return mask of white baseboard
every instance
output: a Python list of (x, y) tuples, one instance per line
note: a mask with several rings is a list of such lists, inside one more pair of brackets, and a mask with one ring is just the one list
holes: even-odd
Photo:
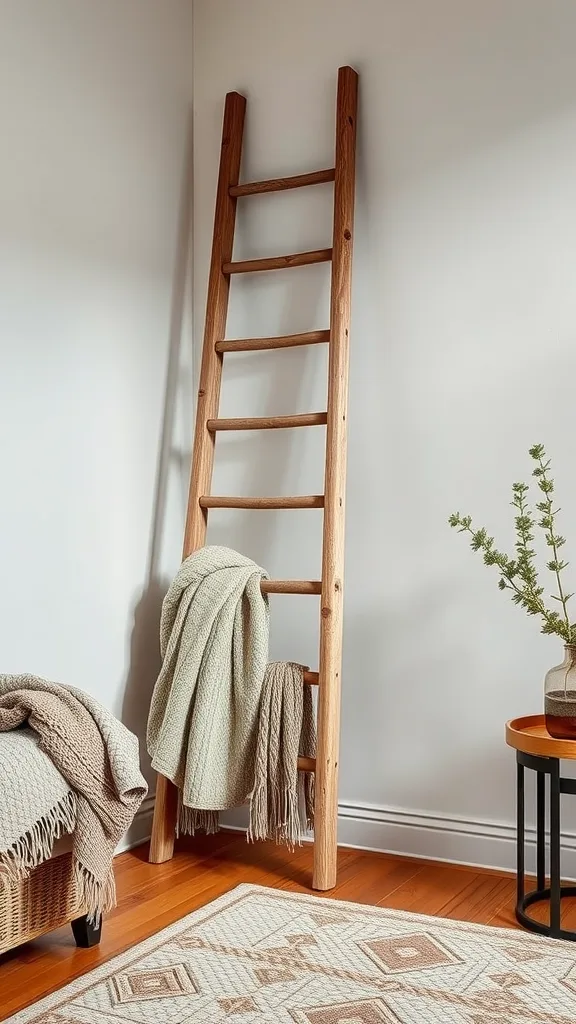
[[(362, 849), (514, 872), (516, 864), (516, 826), (497, 822), (460, 817), (445, 816), (362, 803), (341, 802), (339, 806), (338, 839), (340, 845)], [(142, 805), (131, 827), (117, 852), (127, 850), (146, 841), (151, 833), (154, 796), (148, 796)], [(561, 835), (562, 876), (566, 879), (576, 879), (576, 833), (568, 832)], [(536, 833), (534, 828), (526, 828), (526, 870), (535, 872)], [(247, 808), (227, 813), (225, 827), (245, 830), (247, 823)]]
[[(343, 802), (339, 804), (338, 840), (341, 845), (447, 862), (514, 871), (516, 866), (516, 826), (498, 822), (430, 814), (426, 812), (411, 811), (368, 804)], [(563, 833), (561, 838), (562, 872), (564, 878), (576, 879), (576, 833)], [(526, 868), (530, 873), (535, 871), (536, 832), (534, 828), (526, 828)]]

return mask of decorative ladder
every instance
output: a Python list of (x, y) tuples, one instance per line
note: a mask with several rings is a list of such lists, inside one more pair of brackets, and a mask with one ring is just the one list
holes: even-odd
[[(317, 758), (299, 758), (299, 768), (315, 772), (316, 787), (313, 886), (320, 891), (335, 887), (337, 868), (337, 801), (342, 637), (344, 534), (349, 334), (355, 175), (355, 146), (358, 75), (350, 66), (339, 68), (336, 113), (335, 167), (305, 174), (239, 185), (239, 179), (246, 99), (235, 91), (226, 95), (217, 193), (188, 507), (183, 548), (183, 559), (205, 543), (209, 508), (277, 509), (324, 508), (322, 567), (322, 580), (263, 580), (263, 593), (321, 595), (319, 672), (305, 672), (305, 682), (319, 685)], [(325, 487), (322, 496), (272, 497), (219, 497), (210, 495), (217, 431), (304, 427), (326, 424)], [(282, 348), (319, 343), (329, 343), (327, 412), (300, 415), (254, 418), (218, 419), (219, 399), (224, 353)], [(303, 266), (331, 260), (330, 329), (286, 336), (224, 340), (231, 275)], [(232, 258), (237, 200), (242, 197), (334, 181), (333, 248), (271, 258), (234, 262)], [(150, 855), (153, 864), (169, 860), (173, 854), (177, 805), (176, 788), (162, 775), (158, 776)]]

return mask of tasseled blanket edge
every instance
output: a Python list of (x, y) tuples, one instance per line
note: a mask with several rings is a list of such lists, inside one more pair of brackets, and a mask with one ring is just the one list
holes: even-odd
[[(51, 857), (55, 842), (63, 836), (74, 832), (77, 814), (76, 794), (71, 790), (6, 851), (0, 851), (0, 878), (4, 877), (9, 885), (16, 885), (28, 878), (30, 873)], [(91, 922), (97, 921), (101, 915), (116, 906), (116, 892), (112, 865), (105, 881), (99, 880), (84, 866), (73, 857), (74, 881), (78, 895), (79, 905), (85, 912)]]
[(18, 882), (28, 877), (29, 873), (51, 857), (54, 843), (64, 835), (73, 832), (76, 822), (77, 807), (75, 793), (70, 791), (23, 835), (5, 851), (0, 851), (0, 874), (5, 876), (9, 882)]
[(216, 810), (208, 810), (192, 808), (183, 804), (180, 792), (179, 809), (176, 828), (176, 836), (185, 835), (194, 836), (197, 831), (203, 831), (208, 835), (213, 834), (218, 832), (220, 828), (220, 812)]

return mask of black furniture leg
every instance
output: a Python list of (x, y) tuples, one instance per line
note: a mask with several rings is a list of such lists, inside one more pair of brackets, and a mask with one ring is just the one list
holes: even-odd
[(517, 766), (517, 906), (521, 905), (524, 899), (525, 887), (525, 808), (524, 785), (524, 765), (518, 761)]
[[(515, 912), (517, 920), (530, 931), (557, 939), (576, 941), (576, 930), (564, 930), (561, 926), (561, 897), (576, 897), (576, 885), (561, 885), (560, 798), (562, 793), (576, 794), (576, 780), (561, 778), (560, 773), (560, 759), (535, 755), (517, 750), (517, 898)], [(524, 820), (525, 804), (525, 767), (537, 773), (536, 863), (537, 873), (537, 888), (526, 894), (525, 871), (525, 824)], [(546, 774), (550, 775), (550, 885), (546, 887), (545, 868), (545, 855), (546, 833), (545, 821), (546, 801)], [(549, 923), (545, 924), (533, 918), (527, 911), (533, 904), (549, 901)]]
[(560, 937), (560, 903), (561, 899), (560, 878), (560, 793), (559, 760), (552, 760), (550, 771), (550, 933), (552, 937)]
[(546, 806), (545, 799), (545, 774), (538, 770), (537, 775), (537, 889), (541, 891), (545, 888), (546, 883), (545, 870), (545, 810)]
[(87, 914), (71, 922), (72, 930), (77, 946), (81, 948), (90, 948), (99, 944), (101, 938), (102, 924), (102, 917), (100, 916), (96, 923), (89, 922)]

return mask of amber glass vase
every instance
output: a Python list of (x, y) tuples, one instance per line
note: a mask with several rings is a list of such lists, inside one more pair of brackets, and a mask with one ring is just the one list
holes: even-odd
[(569, 644), (564, 647), (564, 662), (550, 669), (545, 678), (545, 709), (546, 727), (551, 736), (558, 738), (576, 740), (576, 644)]

